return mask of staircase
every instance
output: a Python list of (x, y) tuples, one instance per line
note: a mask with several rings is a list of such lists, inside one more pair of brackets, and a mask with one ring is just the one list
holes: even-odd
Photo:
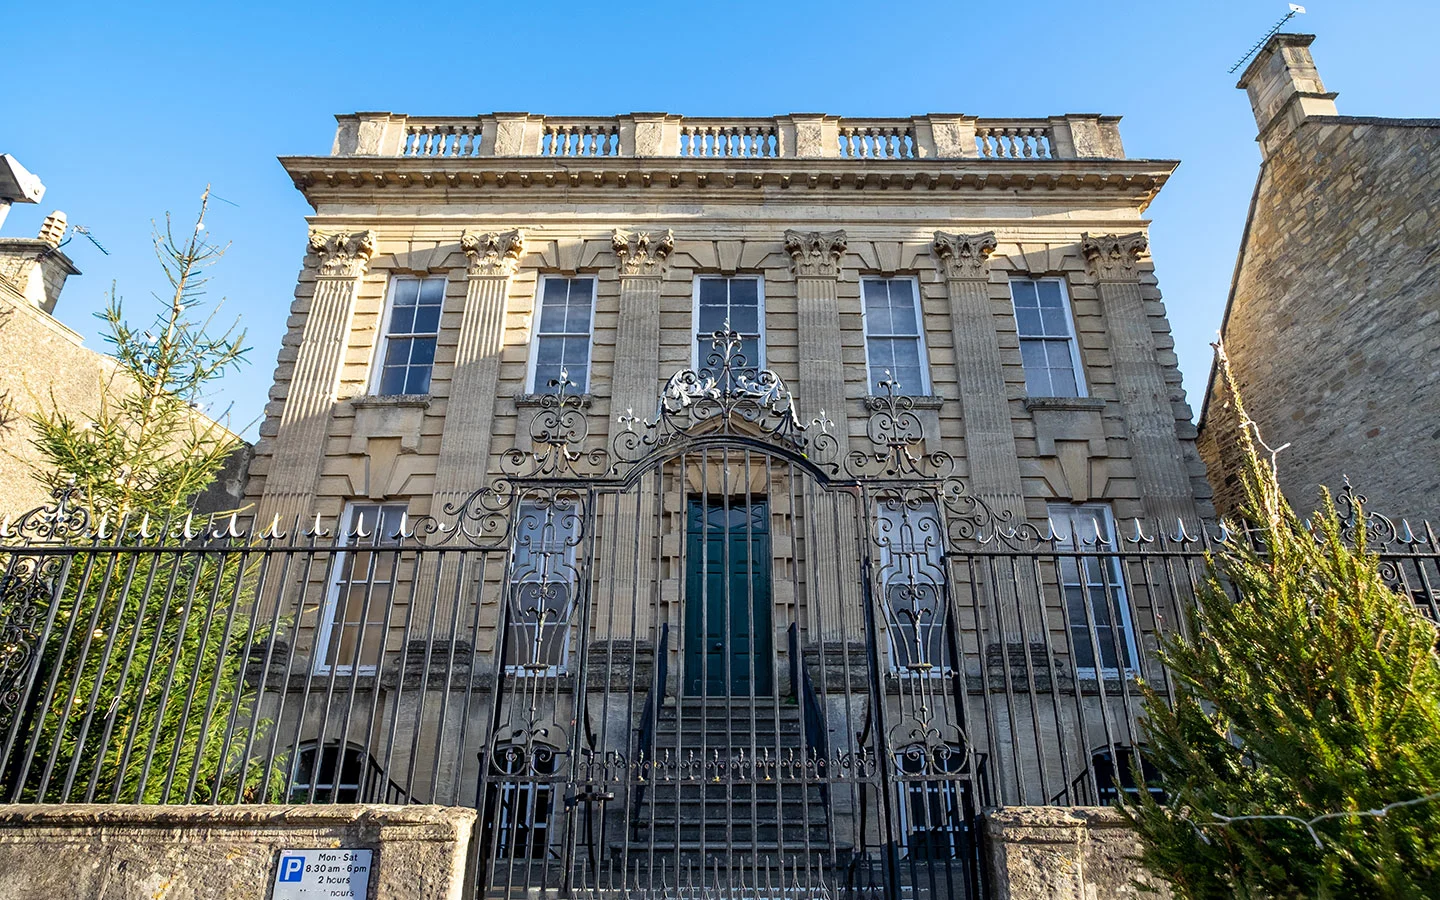
[(624, 848), (612, 847), (612, 853), (660, 874), (661, 867), (679, 875), (664, 879), (670, 882), (752, 886), (815, 881), (823, 870), (825, 882), (850, 860), (852, 844), (837, 841), (829, 809), (829, 787), (818, 780), (826, 771), (805, 743), (801, 709), (793, 703), (765, 698), (685, 698), (663, 709), (655, 726), (656, 777), (639, 792)]

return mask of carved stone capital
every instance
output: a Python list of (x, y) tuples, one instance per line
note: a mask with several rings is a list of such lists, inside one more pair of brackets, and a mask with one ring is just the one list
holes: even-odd
[(664, 274), (667, 260), (674, 248), (674, 235), (672, 230), (667, 229), (662, 232), (630, 231), (615, 228), (612, 234), (612, 244), (620, 276), (660, 276)]
[(960, 278), (983, 279), (988, 278), (988, 259), (997, 247), (997, 242), (993, 231), (973, 235), (957, 234), (935, 231), (932, 246), (932, 254), (942, 275), (948, 278)]
[(1093, 274), (1100, 280), (1133, 280), (1136, 276), (1139, 257), (1147, 250), (1148, 243), (1144, 233), (1137, 232), (1123, 235), (1093, 235), (1086, 233), (1082, 235), (1081, 249)]
[(840, 262), (847, 248), (847, 234), (842, 230), (827, 232), (803, 232), (787, 229), (784, 234), (784, 248), (792, 258), (792, 269), (797, 276), (821, 277), (839, 277)]
[(376, 234), (373, 230), (350, 233), (334, 233), (312, 232), (309, 238), (309, 250), (320, 258), (319, 275), (327, 277), (355, 278), (363, 275), (369, 260), (375, 252)]
[(468, 259), (468, 275), (472, 277), (506, 277), (513, 275), (524, 249), (524, 231), (515, 229), (510, 231), (480, 233), (465, 231), (461, 237), (461, 246)]

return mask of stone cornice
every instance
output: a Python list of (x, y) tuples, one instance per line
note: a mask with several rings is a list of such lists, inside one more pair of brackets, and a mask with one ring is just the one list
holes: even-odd
[(663, 276), (667, 259), (674, 248), (674, 232), (666, 228), (663, 232), (627, 231), (617, 228), (612, 231), (612, 246), (617, 259), (618, 272), (623, 277), (646, 276)]
[(513, 274), (524, 249), (524, 235), (522, 230), (514, 229), (509, 231), (479, 233), (466, 231), (462, 233), (461, 246), (468, 259), (468, 276), (473, 277), (507, 277)]
[(988, 279), (988, 258), (997, 246), (995, 231), (989, 231), (974, 235), (954, 234), (936, 230), (932, 244), (932, 254), (942, 275), (948, 278), (965, 279)]
[(280, 159), (295, 184), (312, 203), (393, 192), (412, 204), (433, 190), (436, 203), (452, 202), (468, 193), (535, 192), (537, 200), (551, 189), (572, 201), (594, 195), (613, 199), (617, 192), (663, 191), (678, 198), (698, 195), (718, 199), (728, 193), (793, 192), (798, 203), (811, 191), (842, 191), (848, 194), (902, 192), (915, 198), (932, 196), (939, 202), (944, 191), (1098, 192), (1135, 197), (1143, 210), (1179, 164), (1162, 160), (938, 160), (670, 159), (578, 158), (558, 162), (543, 158), (444, 159), (313, 157), (287, 157)]
[(847, 236), (844, 230), (824, 232), (815, 231), (805, 232), (788, 229), (784, 233), (784, 247), (792, 259), (792, 270), (799, 277), (838, 277), (841, 260), (847, 248)]
[(1086, 233), (1082, 235), (1081, 248), (1092, 274), (1100, 280), (1133, 280), (1137, 274), (1137, 266), (1140, 256), (1147, 250), (1148, 242), (1144, 233), (1135, 232), (1122, 235), (1111, 234), (1097, 235)]
[(376, 234), (372, 229), (358, 232), (329, 233), (314, 231), (309, 235), (308, 249), (320, 258), (319, 275), (323, 277), (354, 278), (363, 275), (369, 260), (375, 251)]

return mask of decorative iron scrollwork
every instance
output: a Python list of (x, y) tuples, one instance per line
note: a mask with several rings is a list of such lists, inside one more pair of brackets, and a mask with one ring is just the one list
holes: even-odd
[(583, 398), (566, 369), (562, 368), (559, 377), (548, 382), (554, 393), (541, 394), (538, 400), (539, 408), (530, 418), (528, 433), (530, 447), (515, 446), (502, 457), (502, 465), (507, 475), (523, 478), (593, 477), (604, 471), (607, 455), (603, 448), (584, 449), (584, 445), (589, 436), (589, 426)]
[(661, 392), (656, 419), (647, 421), (629, 411), (617, 419), (623, 427), (611, 443), (618, 462), (632, 463), (691, 438), (716, 435), (765, 438), (807, 457), (836, 446), (827, 433), (828, 421), (823, 415), (811, 423), (819, 432), (813, 436), (797, 415), (792, 395), (781, 378), (774, 371), (753, 366), (741, 350), (741, 336), (727, 323), (713, 334), (711, 348), (701, 369), (685, 369), (672, 375)]

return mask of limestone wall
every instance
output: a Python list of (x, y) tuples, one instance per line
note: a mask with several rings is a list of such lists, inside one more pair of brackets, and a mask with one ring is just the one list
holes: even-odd
[[(1171, 897), (1168, 886), (1138, 865), (1139, 842), (1118, 810), (1110, 808), (1009, 807), (985, 811), (984, 822), (990, 895), (995, 900), (1112, 900), (1133, 897)], [(1148, 888), (1145, 892), (1134, 884), (1137, 880)]]
[[(1311, 116), (1286, 137), (1269, 141), (1224, 332), (1226, 347), (1249, 413), (1272, 446), (1291, 445), (1280, 457), (1281, 482), (1291, 501), (1304, 510), (1316, 507), (1321, 484), (1336, 492), (1347, 474), (1376, 511), (1395, 517), (1435, 519), (1440, 513), (1440, 252), (1440, 224), (1432, 205), (1440, 186), (1440, 121)], [(1226, 512), (1240, 500), (1233, 452), (1234, 424), (1216, 384), (1209, 399), (1201, 448), (1211, 471), (1217, 507)]]
[(335, 805), (216, 807), (97, 805), (10, 805), (0, 809), (0, 900), (93, 900), (99, 898), (186, 900), (258, 900), (269, 896), (281, 849), (349, 848), (374, 850), (369, 900), (459, 900), (464, 889), (465, 857), (476, 812), (462, 808)]

